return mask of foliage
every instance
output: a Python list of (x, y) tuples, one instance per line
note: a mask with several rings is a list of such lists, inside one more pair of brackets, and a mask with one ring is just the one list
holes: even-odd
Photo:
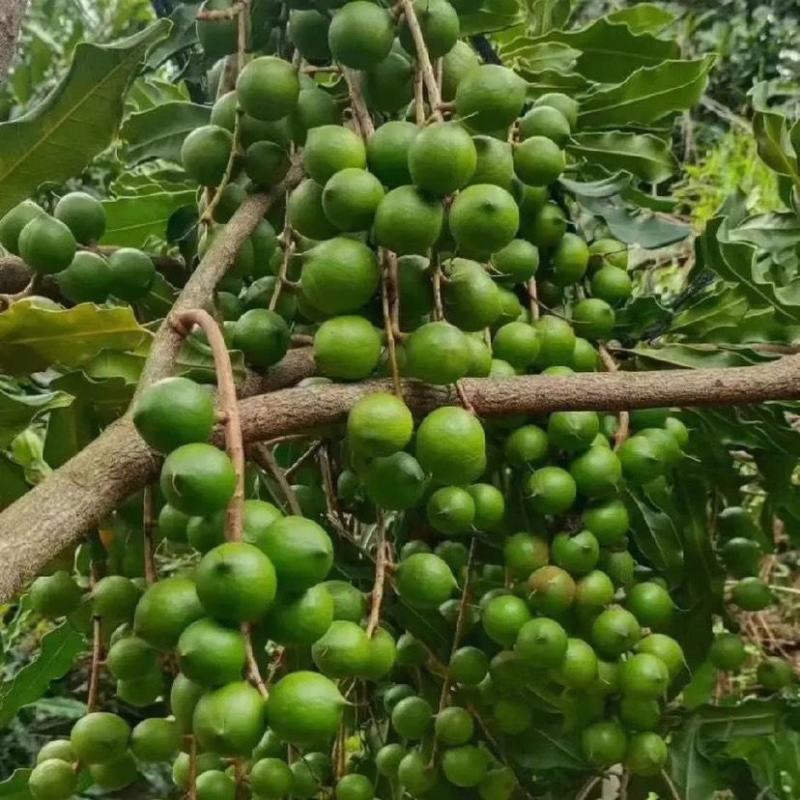
[[(798, 337), (800, 225), (798, 214), (800, 127), (786, 118), (783, 88), (764, 83), (753, 90), (753, 138), (735, 127), (697, 164), (683, 168), (672, 145), (676, 123), (711, 90), (737, 109), (743, 77), (786, 78), (784, 45), (797, 32), (788, 12), (769, 52), (761, 48), (776, 11), (732, 2), (723, 70), (716, 72), (707, 42), (720, 40), (720, 22), (694, 4), (688, 15), (676, 4), (641, 3), (591, 16), (597, 5), (559, 2), (490, 2), (462, 18), (462, 34), (480, 34), (502, 62), (527, 80), (527, 101), (561, 90), (579, 101), (578, 127), (568, 142), (569, 166), (550, 192), (574, 229), (592, 241), (612, 237), (631, 255), (637, 278), (632, 296), (615, 313), (614, 336), (600, 336), (628, 369), (762, 364), (776, 355), (765, 344), (791, 345)], [(81, 186), (102, 197), (107, 222), (101, 246), (138, 248), (176, 260), (184, 276), (197, 265), (198, 220), (208, 199), (180, 161), (185, 136), (209, 120), (208, 59), (194, 36), (194, 6), (178, 4), (170, 13), (172, 22), (154, 21), (149, 4), (128, 0), (86, 6), (41, 0), (26, 27), (20, 57), (5, 95), (7, 118), (0, 130), (0, 216), (25, 197), (37, 197), (51, 212), (54, 198)], [(642, 576), (662, 576), (677, 607), (675, 633), (688, 667), (673, 685), (665, 729), (671, 754), (667, 772), (631, 780), (631, 798), (671, 790), (684, 800), (704, 800), (723, 788), (748, 796), (793, 797), (800, 784), (797, 734), (785, 726), (790, 691), (761, 698), (739, 694), (711, 704), (715, 673), (706, 659), (716, 629), (738, 625), (726, 600), (718, 516), (723, 508), (747, 505), (767, 551), (774, 549), (773, 520), (779, 520), (793, 548), (800, 542), (800, 516), (795, 469), (800, 450), (796, 403), (683, 412), (692, 433), (679, 471), (644, 485), (627, 485), (624, 497), (631, 519), (630, 544)], [(20, 299), (0, 314), (0, 503), (6, 506), (85, 446), (127, 409), (157, 326), (177, 297), (181, 281), (161, 275), (130, 305), (113, 297), (102, 303), (43, 303), (40, 298)], [(360, 518), (360, 506), (348, 507), (348, 528), (335, 521), (324, 461), (299, 467), (288, 498), (274, 473), (251, 466), (255, 495), (289, 509), (293, 501), (337, 535), (336, 570), (364, 594), (372, 589), (375, 538), (389, 526), (399, 542), (415, 543), (414, 525), (426, 525), (420, 513)], [(522, 738), (508, 740), (510, 762), (544, 797), (572, 796), (595, 775), (576, 734), (590, 722), (569, 691), (555, 698), (532, 681), (524, 689), (540, 717)], [(0, 691), (0, 722), (32, 752), (39, 741), (27, 743), (25, 716), (71, 720), (84, 712), (82, 701), (48, 696), (90, 639), (79, 620), (62, 623), (40, 637), (40, 652), (26, 664), (11, 663)], [(65, 556), (68, 570), (76, 561), (84, 590), (93, 566), (139, 578), (144, 568), (141, 497), (102, 524), (100, 538)], [(440, 659), (449, 659), (453, 620), (399, 601), (392, 605), (392, 625), (419, 638)], [(208, 345), (196, 336), (187, 340), (175, 370), (206, 382), (216, 378)], [(161, 543), (158, 568), (169, 575), (195, 561), (190, 547)], [(586, 288), (572, 285), (543, 304), (553, 317), (572, 316)], [(350, 750), (363, 759), (389, 725), (368, 722)], [(235, 377), (259, 363), (233, 327)], [(25, 796), (28, 772), (14, 772), (0, 787), (0, 797)], [(340, 106), (348, 103), (345, 81), (321, 76), (316, 81)], [(503, 559), (495, 541), (483, 536), (480, 555), (490, 568)], [(239, 308), (249, 288), (235, 283), (216, 295)], [(279, 469), (291, 469), (304, 450), (291, 445), (278, 450)], [(439, 677), (416, 670), (420, 693), (439, 693)], [(276, 37), (258, 47), (283, 54), (288, 46), (281, 23)], [(317, 334), (313, 313), (293, 327), (302, 338)], [(680, 28), (690, 29), (698, 56), (686, 57)], [(502, 591), (503, 583), (483, 576), (481, 590)], [(502, 483), (510, 502), (517, 492), (509, 473)], [(31, 619), (23, 601), (11, 627)], [(668, 276), (658, 270), (664, 251), (671, 260)], [(736, 13), (755, 23), (739, 33)], [(335, 434), (334, 462), (346, 456)], [(269, 218), (282, 228), (281, 209)], [(0, 761), (6, 775), (18, 764)], [(490, 428), (496, 445), (505, 436)]]

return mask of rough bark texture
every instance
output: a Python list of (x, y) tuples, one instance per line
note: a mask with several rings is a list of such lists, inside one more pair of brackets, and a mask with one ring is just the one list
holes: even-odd
[(0, 80), (5, 79), (10, 67), (16, 48), (17, 39), (27, 5), (29, 0), (0, 0)]
[[(276, 186), (267, 194), (254, 195), (245, 200), (225, 227), (224, 234), (217, 237), (182, 290), (172, 310), (172, 314), (208, 306), (216, 285), (226, 272), (244, 242), (254, 230), (274, 201), (283, 197), (288, 187), (295, 185), (300, 180), (301, 172), (297, 167), (291, 169), (284, 182)], [(137, 388), (137, 394), (150, 384), (171, 374), (174, 363), (181, 346), (182, 338), (167, 320), (160, 327), (152, 343), (151, 354), (146, 364)]]
[[(158, 475), (158, 460), (138, 435), (127, 416), (111, 426), (89, 446), (0, 514), (0, 602), (10, 601), (50, 559), (92, 529), (123, 500)], [(518, 413), (533, 414), (559, 410), (589, 409), (615, 411), (626, 409), (667, 406), (721, 406), (797, 398), (800, 393), (800, 356), (788, 356), (762, 366), (740, 368), (579, 374), (567, 377), (529, 376), (498, 380), (466, 379), (462, 385), (477, 413), (487, 417)], [(391, 381), (384, 380), (348, 385), (327, 385), (288, 389), (239, 401), (245, 443), (342, 423), (355, 400), (374, 391), (391, 391)], [(417, 415), (443, 404), (458, 403), (455, 392), (447, 388), (426, 386), (406, 380), (403, 389), (405, 400)], [(300, 374), (299, 366), (309, 367), (308, 352), (297, 351), (296, 364), (283, 375), (290, 379)]]

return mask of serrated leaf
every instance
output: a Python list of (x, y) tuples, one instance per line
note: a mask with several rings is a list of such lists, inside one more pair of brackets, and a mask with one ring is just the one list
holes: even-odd
[(573, 136), (567, 147), (569, 152), (592, 165), (597, 165), (611, 172), (622, 170), (629, 172), (650, 183), (660, 183), (679, 171), (678, 163), (668, 142), (652, 135), (615, 131), (603, 133), (578, 133)]
[(184, 206), (194, 204), (196, 197), (194, 189), (174, 192), (160, 192), (138, 197), (119, 197), (103, 202), (107, 217), (107, 227), (101, 243), (105, 245), (111, 245), (143, 248), (151, 237), (164, 240), (166, 236), (167, 223), (174, 212)]
[(158, 158), (180, 164), (180, 150), (185, 137), (194, 129), (208, 123), (210, 116), (210, 107), (187, 102), (168, 102), (148, 110), (130, 114), (123, 125), (119, 136), (129, 143), (127, 153), (129, 163), (135, 164), (148, 159)]
[(72, 666), (75, 658), (85, 647), (84, 637), (69, 623), (64, 623), (48, 633), (42, 638), (40, 651), (36, 659), (23, 667), (0, 687), (0, 727), (5, 726), (21, 708), (37, 700), (45, 693), (51, 682), (64, 676)]
[(648, 33), (634, 33), (626, 22), (613, 22), (607, 17), (600, 17), (584, 28), (568, 31), (552, 31), (543, 38), (547, 41), (559, 42), (581, 52), (576, 65), (576, 71), (597, 83), (620, 83), (637, 70), (646, 67), (654, 67), (667, 60), (674, 60), (681, 55), (676, 41), (659, 39)]
[(580, 55), (580, 51), (559, 42), (542, 42), (536, 43), (526, 36), (521, 36), (507, 43), (498, 48), (498, 53), (505, 64), (511, 65), (533, 75), (537, 75), (546, 70), (553, 70), (561, 72), (571, 71)]
[(627, 244), (636, 244), (646, 249), (657, 249), (683, 240), (691, 234), (692, 229), (689, 225), (662, 218), (646, 210), (634, 209), (625, 205), (616, 198), (596, 198), (582, 197), (579, 202), (588, 210), (605, 221), (611, 234), (619, 240)]
[(704, 234), (698, 238), (696, 248), (698, 263), (716, 272), (722, 279), (739, 286), (753, 306), (768, 306), (774, 309), (776, 318), (788, 324), (800, 324), (800, 278), (787, 286), (776, 286), (767, 270), (759, 269), (755, 248), (746, 242), (735, 240), (731, 237), (728, 220), (718, 217), (709, 221)]
[(758, 83), (751, 92), (751, 96), (755, 112), (753, 116), (753, 130), (760, 158), (772, 169), (780, 175), (790, 178), (797, 186), (800, 182), (800, 165), (798, 161), (798, 155), (788, 122), (785, 116), (769, 108), (767, 104), (768, 83)]
[(173, 23), (169, 35), (152, 48), (147, 57), (147, 66), (153, 68), (158, 67), (177, 54), (197, 43), (196, 22), (196, 7), (190, 3), (180, 3), (173, 10), (168, 19)]
[(654, 3), (643, 2), (632, 6), (614, 11), (608, 15), (608, 19), (613, 22), (624, 22), (635, 33), (651, 33), (656, 34), (661, 32), (672, 24), (676, 19), (676, 15), (661, 6)]
[(595, 128), (620, 127), (655, 123), (673, 112), (686, 110), (696, 104), (701, 98), (708, 80), (708, 75), (715, 60), (713, 55), (694, 60), (670, 60), (653, 67), (641, 67), (620, 84), (599, 90), (582, 101), (578, 124), (582, 130)]
[(171, 24), (165, 20), (160, 20), (135, 35), (110, 45), (81, 43), (77, 46), (69, 72), (52, 93), (35, 109), (16, 120), (0, 124), (0, 217), (21, 200), (31, 196), (42, 183), (60, 183), (80, 173), (111, 141), (122, 117), (125, 93), (139, 65), (150, 46), (167, 35)]
[(35, 395), (13, 394), (0, 389), (0, 448), (4, 448), (37, 417), (54, 409), (61, 409), (71, 404), (73, 400), (71, 396), (63, 392), (49, 392)]
[(70, 368), (80, 366), (105, 349), (127, 350), (136, 348), (153, 336), (139, 325), (130, 307), (103, 308), (87, 303), (63, 310), (44, 309), (23, 301), (14, 304), (10, 309), (0, 315), (0, 368), (11, 374), (19, 375), (41, 370), (56, 364)]
[(551, 30), (561, 28), (568, 22), (572, 12), (572, 0), (526, 0), (528, 12), (528, 25), (535, 35), (544, 34)]
[(630, 184), (630, 175), (623, 172), (619, 172), (606, 178), (594, 181), (578, 181), (562, 177), (559, 182), (566, 190), (578, 196), (584, 197), (599, 198), (611, 197), (621, 193)]

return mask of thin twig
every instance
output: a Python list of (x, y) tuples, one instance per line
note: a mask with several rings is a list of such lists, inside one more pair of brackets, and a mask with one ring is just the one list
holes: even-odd
[[(288, 284), (288, 270), (290, 261), (295, 249), (295, 243), (291, 227), (289, 221), (289, 216), (287, 213), (282, 237), (284, 250), (277, 278), (269, 304), (268, 309), (273, 312), (277, 307), (284, 285)], [(289, 194), (287, 190), (286, 197), (287, 203)]]
[(87, 698), (87, 711), (92, 712), (97, 709), (99, 701), (99, 686), (101, 663), (103, 654), (102, 637), (102, 621), (99, 615), (94, 615), (92, 619), (92, 653)]
[(288, 467), (284, 470), (284, 474), (287, 479), (290, 479), (297, 470), (310, 459), (314, 457), (314, 456), (323, 444), (321, 440), (314, 443), (303, 453)]
[(386, 580), (387, 554), (388, 556), (386, 533), (386, 517), (382, 511), (378, 520), (376, 542), (375, 578), (371, 595), (371, 606), (366, 632), (371, 638), (379, 625)]
[[(630, 427), (630, 412), (627, 410), (621, 410), (618, 414), (618, 426), (615, 435), (615, 446), (620, 446), (628, 438)], [(604, 345), (599, 345), (599, 353), (601, 358), (607, 371), (616, 373), (619, 369), (619, 365)]]
[(414, 83), (413, 81), (414, 95), (415, 121), (418, 126), (424, 125), (426, 119), (423, 88), (423, 80), (421, 68), (417, 67), (414, 74)]
[(395, 395), (402, 397), (401, 383), (396, 351), (395, 332), (395, 326), (392, 313), (392, 305), (390, 299), (390, 286), (392, 282), (392, 260), (394, 264), (396, 270), (397, 256), (392, 251), (384, 250), (383, 263), (381, 278), (381, 290), (382, 310), (387, 346), (387, 350), (390, 369)]
[(594, 776), (587, 781), (586, 783), (581, 789), (575, 800), (588, 800), (590, 794), (602, 780), (602, 776)]
[(538, 287), (535, 278), (532, 277), (528, 283), (529, 306), (531, 319), (534, 321), (539, 319), (540, 315), (540, 310), (538, 300)]
[[(472, 592), (471, 577), (477, 542), (477, 537), (473, 536), (470, 545), (469, 553), (466, 565), (464, 569), (464, 583), (461, 594), (450, 656), (450, 662), (459, 647), (465, 631), (467, 619), (467, 610), (469, 606)], [(440, 711), (446, 706), (450, 688), (450, 673), (449, 668), (443, 683), (438, 706)]]
[(189, 768), (187, 800), (196, 800), (197, 764), (197, 744), (195, 736), (191, 734), (187, 737), (189, 740)]
[(269, 472), (280, 488), (293, 515), (302, 516), (302, 511), (296, 496), (287, 480), (284, 472), (277, 462), (272, 451), (268, 445), (261, 444), (254, 445), (251, 451), (257, 463)]
[(375, 127), (362, 91), (359, 74), (353, 70), (345, 68), (343, 72), (348, 88), (352, 110), (355, 118), (361, 131), (362, 138), (368, 139), (375, 133)]
[(269, 696), (267, 686), (261, 675), (257, 659), (255, 655), (253, 646), (252, 625), (249, 623), (243, 623), (241, 627), (245, 642), (247, 670), (248, 678), (251, 682), (265, 699)]
[(433, 115), (438, 119), (442, 119), (442, 115), (439, 109), (441, 102), (441, 96), (440, 91), (421, 28), (414, 9), (412, 0), (398, 0), (414, 43), (416, 59), (419, 65)]
[(244, 480), (245, 462), (238, 402), (230, 356), (220, 327), (207, 311), (199, 309), (182, 312), (172, 318), (172, 323), (187, 336), (194, 325), (199, 326), (205, 334), (212, 352), (217, 380), (220, 406), (224, 422), (226, 448), (232, 462), (236, 478), (236, 484), (234, 494), (228, 506), (226, 524), (226, 540), (231, 541), (241, 541), (244, 497)]
[(154, 546), (153, 535), (156, 527), (155, 504), (152, 487), (149, 485), (143, 489), (143, 542), (145, 579), (148, 584), (154, 584), (158, 579), (158, 575), (154, 555)]
[(662, 769), (660, 774), (670, 792), (674, 800), (681, 800), (680, 794), (678, 792), (673, 782), (668, 774), (666, 770)]

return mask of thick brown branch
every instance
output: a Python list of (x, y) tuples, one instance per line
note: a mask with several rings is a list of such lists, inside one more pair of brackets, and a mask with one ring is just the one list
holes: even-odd
[[(122, 501), (158, 475), (159, 461), (137, 434), (128, 416), (112, 425), (92, 443), (0, 514), (0, 602), (10, 601), (47, 562), (94, 527)], [(463, 385), (477, 414), (487, 417), (515, 414), (537, 414), (560, 410), (602, 410), (609, 411), (668, 406), (724, 406), (797, 399), (800, 394), (800, 356), (788, 356), (763, 365), (748, 367), (638, 372), (585, 373), (568, 376), (523, 376), (505, 379), (463, 379)], [(306, 432), (343, 421), (355, 400), (374, 391), (391, 391), (391, 381), (384, 380), (350, 385), (331, 385), (289, 389), (243, 400), (239, 404), (245, 443), (287, 434)], [(442, 404), (457, 404), (453, 390), (406, 381), (402, 385), (405, 401), (418, 416)]]
[[(226, 225), (223, 235), (217, 236), (180, 294), (173, 308), (173, 314), (206, 306), (209, 302), (216, 285), (236, 258), (237, 253), (275, 200), (282, 198), (287, 188), (295, 185), (303, 177), (299, 166), (291, 169), (285, 180), (266, 194), (254, 195), (245, 200)], [(162, 324), (153, 341), (150, 354), (137, 388), (138, 394), (148, 385), (162, 378), (169, 376), (182, 343), (182, 336), (168, 324)]]

